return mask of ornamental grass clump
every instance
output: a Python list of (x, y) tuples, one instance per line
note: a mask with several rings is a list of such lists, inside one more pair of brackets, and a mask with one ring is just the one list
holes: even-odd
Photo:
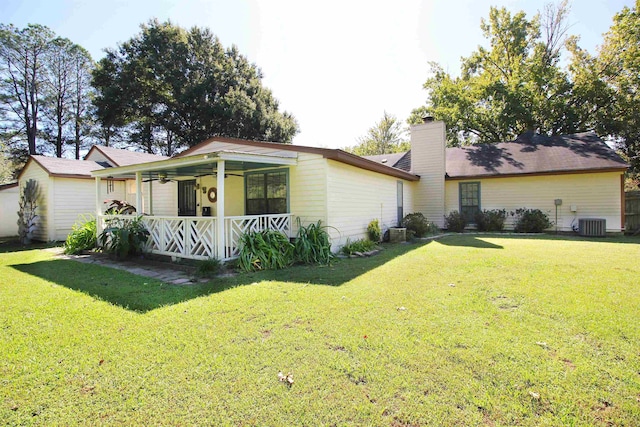
[(96, 221), (94, 217), (90, 215), (87, 216), (81, 215), (79, 220), (72, 227), (72, 232), (68, 235), (64, 245), (64, 254), (80, 254), (82, 251), (95, 249), (97, 241), (96, 226)]
[(334, 256), (331, 251), (331, 244), (329, 235), (325, 227), (321, 225), (321, 221), (303, 226), (301, 224), (300, 217), (297, 218), (298, 228), (298, 233), (295, 242), (295, 261), (305, 264), (318, 264), (325, 265), (330, 263)]
[(282, 269), (291, 266), (294, 262), (294, 246), (286, 235), (278, 231), (270, 230), (245, 233), (240, 239), (239, 243), (240, 251), (238, 261), (238, 267), (242, 270), (248, 272), (262, 270), (271, 270)]

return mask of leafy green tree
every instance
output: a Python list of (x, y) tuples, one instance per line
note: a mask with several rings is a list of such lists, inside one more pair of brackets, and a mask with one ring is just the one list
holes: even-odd
[(270, 91), (262, 86), (262, 75), (259, 69), (238, 52), (237, 48), (225, 49), (217, 38), (209, 30), (196, 27), (186, 30), (169, 22), (161, 23), (155, 20), (141, 26), (141, 32), (114, 50), (108, 50), (106, 57), (100, 61), (93, 75), (93, 85), (97, 92), (94, 102), (99, 122), (104, 132), (111, 136), (117, 132), (126, 133), (135, 144), (149, 152), (161, 152), (170, 156), (183, 146), (191, 146), (216, 135), (290, 143), (299, 128), (292, 115), (278, 111), (278, 103)]
[(631, 8), (627, 7), (614, 16), (612, 25), (606, 34), (596, 56), (592, 56), (577, 47), (575, 40), (572, 46), (573, 58), (572, 65), (576, 78), (575, 82), (576, 90), (581, 92), (585, 107), (590, 114), (592, 125), (600, 134), (612, 136), (623, 155), (632, 165), (632, 173), (637, 175), (640, 171), (640, 100), (640, 0), (636, 0), (635, 6)]
[(409, 151), (410, 147), (409, 143), (406, 138), (407, 134), (405, 129), (395, 116), (389, 114), (385, 111), (381, 120), (369, 129), (366, 135), (358, 139), (358, 144), (352, 147), (346, 147), (344, 150), (351, 153), (362, 156), (386, 154)]
[(432, 76), (423, 84), (428, 93), (427, 105), (414, 110), (409, 123), (419, 123), (423, 115), (431, 115), (447, 123), (449, 144), (456, 145), (477, 142), (495, 142), (513, 139), (526, 130), (535, 130), (542, 133), (553, 134), (575, 132), (580, 124), (571, 106), (571, 83), (568, 74), (561, 69), (559, 63), (567, 27), (565, 23), (568, 9), (566, 0), (557, 7), (550, 6), (529, 21), (523, 11), (512, 15), (506, 8), (491, 7), (488, 20), (482, 19), (481, 26), (484, 37), (489, 41), (489, 48), (480, 47), (467, 58), (463, 58), (460, 77), (452, 77), (436, 63), (431, 64)]

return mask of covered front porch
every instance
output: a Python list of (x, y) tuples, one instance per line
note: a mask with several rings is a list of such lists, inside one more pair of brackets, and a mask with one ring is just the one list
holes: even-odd
[(150, 235), (147, 250), (152, 253), (180, 258), (199, 259), (215, 258), (225, 260), (236, 258), (239, 253), (239, 242), (243, 234), (267, 229), (279, 231), (292, 238), (293, 233), (293, 217), (289, 205), (289, 169), (296, 164), (296, 153), (259, 154), (224, 151), (214, 152), (122, 167), (105, 169), (92, 172), (96, 182), (96, 211), (99, 234), (113, 218), (132, 218), (127, 215), (111, 215), (104, 212), (104, 199), (109, 197), (101, 192), (103, 179), (126, 178), (131, 186), (131, 201)]

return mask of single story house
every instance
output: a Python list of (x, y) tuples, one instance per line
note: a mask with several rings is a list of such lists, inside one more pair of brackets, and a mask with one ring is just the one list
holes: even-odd
[[(437, 152), (425, 150), (425, 137), (439, 147), (444, 130), (444, 123), (435, 121), (412, 127), (412, 144), (409, 152), (383, 156), (371, 156), (370, 159), (420, 175), (427, 188), (419, 193), (429, 195), (422, 205), (416, 205), (415, 210), (424, 212), (438, 225), (443, 226), (442, 217), (455, 210), (464, 213), (472, 220), (474, 213), (480, 210), (503, 209), (510, 213), (519, 208), (535, 208), (547, 213), (559, 231), (572, 231), (577, 227), (579, 219), (597, 218), (606, 220), (606, 232), (620, 232), (624, 227), (624, 173), (629, 166), (605, 143), (593, 131), (568, 135), (548, 136), (528, 132), (509, 142), (448, 148)], [(506, 228), (513, 227), (514, 217), (507, 217)]]
[(578, 218), (604, 218), (608, 232), (620, 232), (623, 227), (623, 174), (628, 166), (609, 147), (592, 133), (550, 137), (526, 134), (514, 141), (491, 145), (446, 149), (444, 122), (427, 121), (411, 127), (411, 148), (410, 152), (365, 158), (339, 150), (218, 137), (214, 137), (170, 158), (99, 146), (93, 147), (83, 161), (47, 158), (32, 156), (19, 177), (21, 183), (30, 178), (38, 179), (42, 189), (41, 216), (37, 237), (43, 240), (63, 240), (80, 213), (91, 212), (98, 216), (99, 229), (105, 225), (105, 199), (125, 199), (136, 206), (151, 234), (150, 250), (158, 254), (197, 259), (210, 258), (231, 259), (238, 255), (238, 240), (244, 232), (266, 229), (279, 230), (292, 237), (296, 234), (298, 218), (302, 225), (320, 221), (326, 226), (335, 250), (350, 240), (365, 237), (368, 222), (378, 218), (383, 228), (396, 226), (406, 213), (421, 212), (431, 221), (444, 228), (444, 216), (455, 209), (470, 214), (480, 209), (498, 209), (537, 208), (547, 212), (553, 221), (558, 206), (558, 229), (569, 231)]
[[(320, 221), (327, 226), (335, 250), (351, 239), (364, 238), (368, 222), (378, 218), (384, 228), (395, 226), (406, 213), (421, 212), (431, 221), (444, 228), (444, 216), (455, 209), (470, 215), (479, 209), (500, 209), (535, 208), (546, 211), (555, 222), (555, 208), (558, 207), (558, 228), (568, 232), (578, 218), (593, 217), (605, 219), (608, 232), (621, 232), (623, 225), (623, 174), (628, 165), (595, 134), (587, 133), (555, 137), (527, 134), (515, 141), (493, 145), (446, 148), (444, 122), (428, 121), (411, 128), (411, 152), (364, 158), (340, 150), (215, 137), (201, 143), (169, 159), (98, 170), (92, 173), (98, 184), (105, 179), (121, 179), (135, 181), (138, 195), (137, 206), (143, 206), (142, 182), (177, 183), (173, 213), (167, 216), (154, 213), (144, 219), (151, 233), (153, 251), (162, 254), (199, 258), (216, 257), (229, 260), (238, 254), (238, 239), (244, 232), (269, 228), (279, 230), (291, 236), (296, 234), (296, 217), (304, 224)], [(172, 203), (161, 199), (169, 194), (154, 193), (146, 197), (166, 207)]]
[[(98, 204), (102, 214), (109, 204), (108, 199), (126, 200), (135, 200), (134, 187), (122, 179), (105, 180), (99, 192), (104, 199), (96, 200), (96, 184), (90, 172), (101, 169), (143, 163), (148, 161), (162, 159), (166, 157), (100, 146), (94, 146), (88, 153), (84, 160), (79, 160), (35, 155), (31, 155), (18, 177), (20, 188), (24, 188), (24, 183), (30, 179), (37, 181), (40, 194), (37, 211), (38, 219), (32, 238), (41, 241), (64, 241), (75, 223), (81, 215), (95, 215)], [(11, 207), (17, 212), (18, 208), (17, 203)]]
[(17, 223), (18, 219), (19, 200), (20, 190), (17, 182), (13, 183), (5, 184), (0, 185), (0, 237), (8, 237), (18, 235), (18, 227)]

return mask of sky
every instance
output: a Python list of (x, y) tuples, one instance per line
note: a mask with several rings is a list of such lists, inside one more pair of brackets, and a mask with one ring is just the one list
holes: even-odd
[[(461, 57), (469, 56), (479, 45), (486, 45), (480, 29), (481, 18), (487, 17), (491, 6), (504, 6), (513, 13), (522, 10), (531, 18), (550, 0), (396, 0), (392, 1), (326, 0), (319, 2), (280, 0), (3, 0), (0, 4), (0, 22), (23, 28), (29, 23), (46, 25), (59, 36), (65, 37), (87, 49), (95, 60), (103, 58), (105, 48), (115, 48), (139, 32), (140, 25), (155, 18), (188, 28), (193, 26), (208, 27), (226, 47), (236, 45), (249, 60), (260, 67), (264, 75), (263, 85), (271, 89), (280, 104), (280, 108), (293, 114), (301, 130), (292, 141), (296, 144), (333, 148), (352, 146), (387, 112), (404, 122), (413, 109), (425, 104), (427, 92), (421, 87), (429, 76), (429, 62), (435, 61), (452, 74), (459, 74)], [(594, 53), (612, 22), (612, 16), (626, 6), (633, 7), (635, 0), (573, 0), (568, 21), (570, 34), (580, 36), (580, 47)]]

